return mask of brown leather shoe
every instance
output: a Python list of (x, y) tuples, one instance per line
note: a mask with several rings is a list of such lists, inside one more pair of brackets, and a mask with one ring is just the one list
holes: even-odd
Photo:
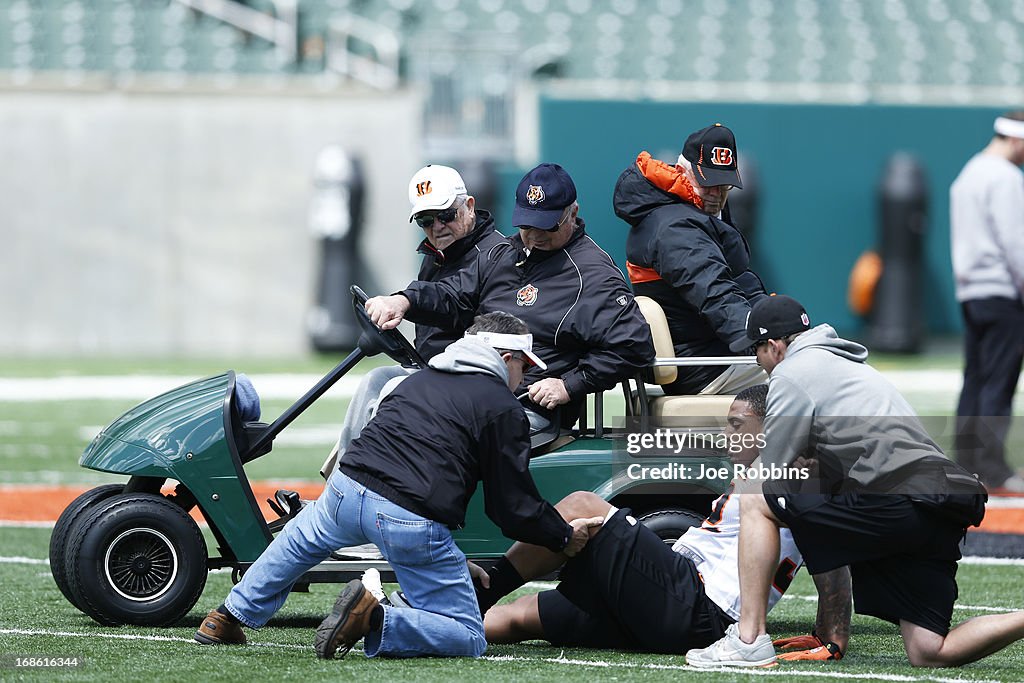
[(231, 645), (246, 644), (246, 637), (240, 624), (218, 611), (213, 609), (204, 619), (194, 636), (195, 640), (201, 644), (208, 645), (218, 644)]
[(343, 658), (354, 644), (364, 637), (370, 630), (370, 623), (373, 612), (380, 604), (363, 585), (359, 579), (354, 579), (348, 583), (339, 596), (331, 612), (318, 627), (315, 642), (315, 649), (318, 657), (324, 659), (333, 659), (337, 655)]

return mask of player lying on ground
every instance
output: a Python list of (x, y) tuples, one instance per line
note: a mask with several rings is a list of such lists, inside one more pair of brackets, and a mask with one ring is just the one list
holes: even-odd
[[(590, 492), (574, 492), (555, 506), (565, 519), (602, 517), (605, 524), (591, 529), (591, 541), (573, 560), (538, 546), (517, 542), (487, 575), (487, 588), (477, 587), (488, 642), (507, 643), (540, 638), (557, 645), (638, 650), (680, 654), (715, 641), (740, 617), (737, 553), (739, 533), (739, 499), (730, 489), (714, 503), (711, 515), (698, 527), (690, 529), (671, 548), (629, 514)], [(781, 655), (785, 659), (840, 659), (849, 637), (850, 599), (848, 576), (835, 571), (814, 577), (821, 594), (814, 636), (789, 639), (778, 644), (812, 649)], [(743, 390), (731, 404), (727, 432), (761, 434), (767, 386), (760, 385)], [(789, 585), (802, 560), (791, 537), (784, 531), (770, 602), (773, 606)], [(557, 589), (525, 596), (512, 603), (492, 607), (496, 601), (527, 581), (543, 576), (564, 565)], [(730, 453), (735, 463), (749, 465), (757, 456), (756, 448)]]

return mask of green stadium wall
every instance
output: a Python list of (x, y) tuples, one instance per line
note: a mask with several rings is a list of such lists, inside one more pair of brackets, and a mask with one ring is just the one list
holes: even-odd
[[(587, 100), (541, 97), (539, 160), (560, 163), (570, 172), (577, 184), (581, 209), (591, 235), (624, 269), (626, 224), (613, 215), (612, 196), (615, 180), (643, 149), (662, 159), (675, 159), (688, 132), (719, 121), (733, 129), (742, 161), (753, 159), (757, 165), (761, 191), (757, 223), (750, 235), (755, 265), (769, 290), (798, 297), (818, 322), (828, 321), (845, 333), (858, 334), (866, 323), (847, 308), (846, 293), (850, 269), (861, 252), (879, 245), (879, 187), (887, 161), (894, 152), (905, 151), (917, 158), (925, 170), (929, 199), (922, 272), (926, 325), (929, 333), (953, 333), (962, 329), (951, 276), (948, 225), (948, 188), (964, 163), (990, 140), (993, 120), (1002, 110), (984, 107), (706, 103)], [(511, 196), (506, 177), (504, 193)]]

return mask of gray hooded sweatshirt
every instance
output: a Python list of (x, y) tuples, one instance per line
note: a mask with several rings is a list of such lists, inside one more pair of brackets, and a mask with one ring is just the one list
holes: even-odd
[(429, 362), (429, 367), (407, 376), (380, 404), (379, 411), (353, 442), (339, 466), (344, 474), (405, 509), (455, 529), (464, 525), (468, 502), (482, 482), (485, 514), (510, 538), (561, 552), (571, 538), (572, 530), (551, 504), (541, 497), (529, 472), (530, 447), (528, 422), (521, 405), (507, 386), (507, 368), (496, 350), (472, 337), (455, 341)]
[[(862, 345), (840, 338), (831, 326), (822, 324), (800, 335), (789, 346), (785, 358), (770, 375), (766, 422), (766, 443), (762, 453), (762, 463), (786, 466), (799, 456), (817, 458), (826, 490), (835, 493), (860, 490), (881, 493), (936, 493), (936, 487), (945, 490), (950, 476), (961, 474), (974, 479), (945, 458), (941, 450), (928, 434), (912, 408), (894, 386), (876, 370), (865, 363), (868, 353)], [(975, 482), (964, 480), (963, 484), (972, 490)], [(950, 466), (961, 472), (950, 472)]]
[(465, 373), (484, 373), (492, 375), (500, 380), (504, 384), (508, 384), (508, 371), (506, 365), (497, 351), (489, 345), (472, 336), (467, 336), (459, 339), (447, 346), (443, 352), (437, 355), (428, 362), (429, 366), (441, 371), (460, 374)]
[[(427, 362), (429, 366), (438, 370), (457, 374), (480, 373), (492, 375), (507, 386), (508, 380), (508, 370), (500, 355), (494, 348), (471, 336), (458, 339), (447, 346), (444, 351)], [(393, 377), (384, 384), (369, 408), (367, 422), (375, 416), (381, 402), (403, 381), (414, 371), (411, 370)]]

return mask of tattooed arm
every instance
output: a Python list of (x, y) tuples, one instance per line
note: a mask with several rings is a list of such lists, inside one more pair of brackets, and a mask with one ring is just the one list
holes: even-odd
[(851, 576), (848, 567), (842, 567), (836, 570), (812, 576), (819, 595), (815, 631), (816, 635), (824, 642), (834, 642), (845, 653), (849, 641), (852, 604)]
[(819, 594), (817, 615), (815, 627), (811, 634), (776, 640), (772, 642), (784, 651), (778, 655), (778, 659), (791, 661), (810, 660), (820, 661), (841, 659), (849, 641), (851, 612), (851, 579), (848, 567), (843, 567), (829, 572), (813, 576)]

